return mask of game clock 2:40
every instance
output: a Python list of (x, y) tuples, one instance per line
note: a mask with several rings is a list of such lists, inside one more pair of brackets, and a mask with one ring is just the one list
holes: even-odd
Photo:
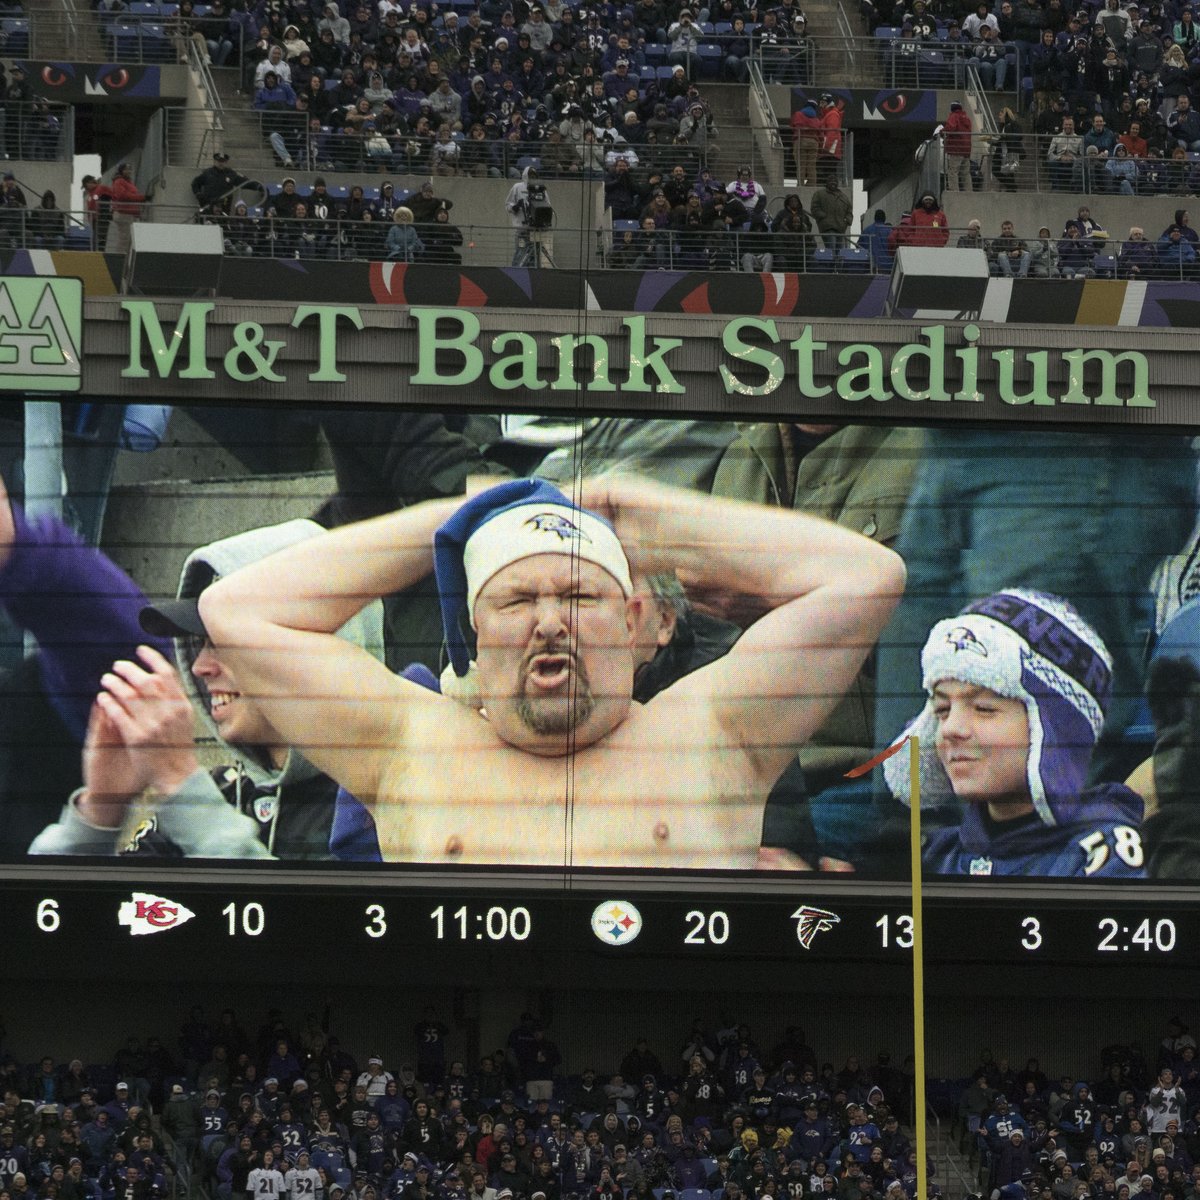
[[(1094, 947), (1096, 953), (1124, 953), (1169, 954), (1175, 951), (1178, 943), (1176, 922), (1170, 918), (1144, 917), (1140, 919), (1103, 916), (1096, 919)], [(1021, 932), (1020, 945), (1026, 952), (1035, 952), (1044, 948), (1045, 940), (1042, 917), (1026, 916), (1020, 920)]]

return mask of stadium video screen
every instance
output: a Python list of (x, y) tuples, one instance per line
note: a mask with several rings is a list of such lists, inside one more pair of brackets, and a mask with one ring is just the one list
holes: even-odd
[[(1130, 429), (1102, 433), (615, 418), (340, 408), (305, 413), (241, 406), (174, 409), (162, 445), (147, 456), (118, 451), (106, 494), (79, 482), (107, 477), (111, 446), (78, 438), (67, 450), (67, 523), (106, 496), (97, 556), (51, 520), (25, 515), (14, 465), (11, 546), (1, 576), (10, 621), (37, 641), (33, 657), (11, 656), (5, 696), (5, 860), (126, 859), (354, 867), (366, 871), (491, 868), (548, 873), (818, 873), (905, 880), (910, 807), (920, 791), (926, 878), (1186, 879), (1192, 697), (1196, 681), (1195, 453), (1188, 437)], [(525, 916), (504, 912), (505, 936), (518, 936)], [(444, 907), (443, 930), (476, 921)]]

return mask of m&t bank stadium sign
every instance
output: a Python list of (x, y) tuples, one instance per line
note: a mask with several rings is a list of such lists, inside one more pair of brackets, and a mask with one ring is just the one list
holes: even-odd
[[(475, 399), (490, 391), (507, 398), (526, 393), (583, 393), (681, 397), (717, 394), (749, 400), (773, 396), (820, 401), (823, 407), (898, 402), (928, 405), (1087, 406), (1154, 409), (1147, 355), (1130, 349), (1021, 349), (983, 344), (980, 325), (920, 325), (917, 340), (884, 348), (870, 342), (821, 340), (814, 326), (762, 317), (697, 321), (697, 336), (667, 336), (651, 328), (654, 318), (634, 314), (609, 322), (606, 333), (585, 332), (599, 323), (590, 313), (578, 332), (485, 329), (480, 316), (461, 308), (368, 309), (369, 321), (357, 305), (304, 304), (274, 311), (268, 320), (215, 321), (216, 303), (195, 301), (171, 306), (165, 318), (153, 300), (122, 300), (121, 307), (128, 320), (128, 357), (119, 374), (126, 380), (214, 381), (248, 386), (235, 393), (252, 398), (265, 385), (346, 384), (348, 373), (387, 369), (391, 398), (436, 398), (441, 390), (471, 388)], [(697, 374), (695, 352), (702, 344), (716, 369)], [(371, 347), (350, 345), (355, 339), (372, 338)], [(892, 323), (878, 322), (881, 341)], [(670, 322), (677, 333), (683, 319)]]

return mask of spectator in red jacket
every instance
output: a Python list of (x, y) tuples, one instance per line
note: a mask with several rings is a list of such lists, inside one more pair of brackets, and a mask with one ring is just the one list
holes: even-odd
[(94, 175), (85, 175), (82, 181), (86, 219), (92, 234), (92, 248), (103, 252), (106, 247), (107, 235), (111, 217), (112, 190)]
[(943, 125), (943, 140), (946, 184), (947, 190), (962, 191), (972, 191), (970, 164), (971, 160), (973, 123), (960, 102), (955, 101), (950, 104), (950, 112)]
[(121, 162), (111, 184), (114, 242), (113, 251), (124, 254), (129, 250), (131, 242), (131, 224), (141, 218), (143, 204), (148, 198), (139, 191), (133, 181), (130, 164)]
[(832, 94), (826, 92), (821, 95), (819, 101), (821, 124), (824, 134), (820, 150), (819, 166), (822, 178), (837, 177), (839, 166), (843, 153), (842, 113)]
[(947, 217), (933, 192), (925, 192), (912, 211), (901, 219), (889, 238), (889, 249), (894, 251), (901, 246), (941, 247), (946, 245), (949, 237)]

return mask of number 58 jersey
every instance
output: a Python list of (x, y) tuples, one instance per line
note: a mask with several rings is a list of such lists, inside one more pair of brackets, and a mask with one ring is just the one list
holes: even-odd
[(1046, 825), (1036, 813), (1010, 821), (993, 821), (984, 804), (971, 803), (965, 810), (959, 826), (932, 833), (923, 849), (923, 861), (927, 872), (946, 875), (1015, 875), (1050, 878), (1145, 878), (1144, 859), (1140, 830), (1144, 807), (1142, 797), (1122, 784), (1105, 784), (1082, 793), (1074, 805), (1058, 804), (1059, 825)]

